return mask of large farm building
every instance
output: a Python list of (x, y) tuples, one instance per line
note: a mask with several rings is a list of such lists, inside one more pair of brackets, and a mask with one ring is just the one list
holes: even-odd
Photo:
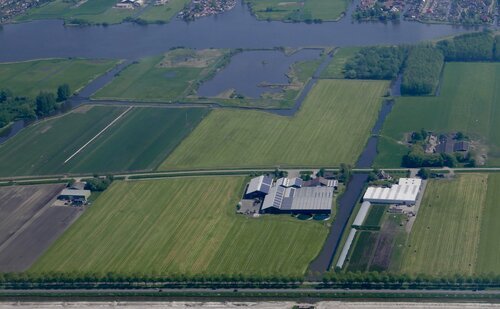
[(304, 214), (330, 214), (332, 205), (334, 190), (337, 185), (337, 181), (333, 180), (325, 183), (328, 185), (321, 185), (304, 187), (302, 179), (298, 178), (280, 178), (275, 181), (270, 177), (266, 176), (260, 176), (251, 180), (244, 197), (249, 198), (261, 197), (263, 200), (260, 210), (261, 213), (281, 213)]
[(366, 191), (363, 198), (363, 201), (379, 204), (390, 204), (411, 205), (415, 204), (422, 185), (422, 180), (418, 178), (400, 178), (398, 184), (395, 184), (390, 187), (384, 187), (370, 186)]

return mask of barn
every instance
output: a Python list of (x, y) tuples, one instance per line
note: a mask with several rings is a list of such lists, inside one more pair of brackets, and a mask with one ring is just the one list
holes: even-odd
[(271, 177), (265, 175), (261, 175), (263, 176), (256, 177), (252, 179), (251, 180), (247, 187), (245, 195), (245, 199), (263, 198), (266, 194), (268, 194), (272, 184), (273, 180)]

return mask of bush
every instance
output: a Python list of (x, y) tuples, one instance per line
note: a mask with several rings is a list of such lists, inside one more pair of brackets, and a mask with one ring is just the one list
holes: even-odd
[(70, 97), (71, 93), (70, 88), (68, 84), (62, 84), (64, 85), (60, 85), (57, 90), (57, 101), (60, 102), (65, 101)]
[(107, 176), (109, 177), (103, 178), (95, 177), (91, 179), (86, 180), (86, 182), (85, 189), (90, 190), (94, 192), (101, 192), (106, 190), (109, 186), (112, 183), (113, 179), (111, 176)]
[(444, 57), (440, 50), (430, 46), (417, 46), (419, 47), (412, 48), (408, 56), (405, 67), (401, 87), (401, 93), (407, 95), (422, 95), (431, 94), (434, 90), (439, 81), (441, 71), (444, 64)]

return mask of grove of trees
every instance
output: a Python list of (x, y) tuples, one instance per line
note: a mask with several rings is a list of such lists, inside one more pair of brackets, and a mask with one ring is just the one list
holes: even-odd
[(439, 81), (441, 71), (444, 64), (444, 56), (440, 51), (432, 46), (418, 46), (411, 49), (405, 64), (401, 87), (401, 93), (405, 95), (427, 95), (433, 93), (433, 92)]
[(400, 71), (407, 54), (407, 48), (403, 47), (368, 47), (360, 50), (354, 57), (345, 64), (345, 77), (351, 79), (367, 79), (388, 80), (396, 78)]

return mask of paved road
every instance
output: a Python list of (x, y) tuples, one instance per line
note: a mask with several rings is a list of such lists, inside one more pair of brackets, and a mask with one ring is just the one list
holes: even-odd
[[(247, 174), (254, 172), (263, 172), (274, 171), (273, 166), (268, 168), (221, 169), (205, 170), (183, 170), (155, 172), (120, 173), (106, 173), (109, 175), (113, 175), (117, 177), (146, 176), (156, 177), (161, 176), (169, 177), (170, 176), (193, 176), (214, 175), (226, 173)], [(0, 178), (0, 184), (12, 181), (20, 182), (25, 181), (54, 181), (60, 179), (69, 179), (91, 177), (91, 174), (62, 174), (58, 175), (36, 176), (37, 175), (5, 177)], [(500, 172), (500, 167), (492, 167), (490, 168), (432, 168), (433, 171), (450, 173), (465, 172)], [(317, 167), (303, 167), (299, 169), (295, 168), (291, 169), (283, 168), (281, 169), (286, 171), (291, 170), (317, 170)], [(405, 171), (410, 170), (407, 168), (387, 168), (383, 171)], [(365, 168), (361, 169), (353, 169), (354, 172), (369, 172), (374, 169), (369, 168)], [(339, 170), (336, 168), (326, 168), (329, 170)]]
[(367, 294), (376, 294), (380, 293), (391, 294), (411, 294), (430, 295), (441, 294), (444, 296), (451, 294), (474, 295), (500, 295), (500, 290), (448, 290), (440, 289), (436, 290), (414, 289), (327, 289), (302, 288), (298, 289), (270, 289), (254, 288), (232, 289), (188, 288), (178, 289), (164, 288), (160, 289), (156, 288), (150, 289), (56, 289), (29, 289), (25, 290), (11, 289), (0, 289), (0, 296), (3, 294), (13, 294), (11, 293), (24, 294), (43, 293), (50, 294), (79, 293), (99, 294), (104, 293), (149, 293), (153, 292), (174, 293), (214, 293), (212, 294), (241, 292), (250, 293), (313, 293), (330, 294), (335, 293), (356, 294), (360, 293)]

